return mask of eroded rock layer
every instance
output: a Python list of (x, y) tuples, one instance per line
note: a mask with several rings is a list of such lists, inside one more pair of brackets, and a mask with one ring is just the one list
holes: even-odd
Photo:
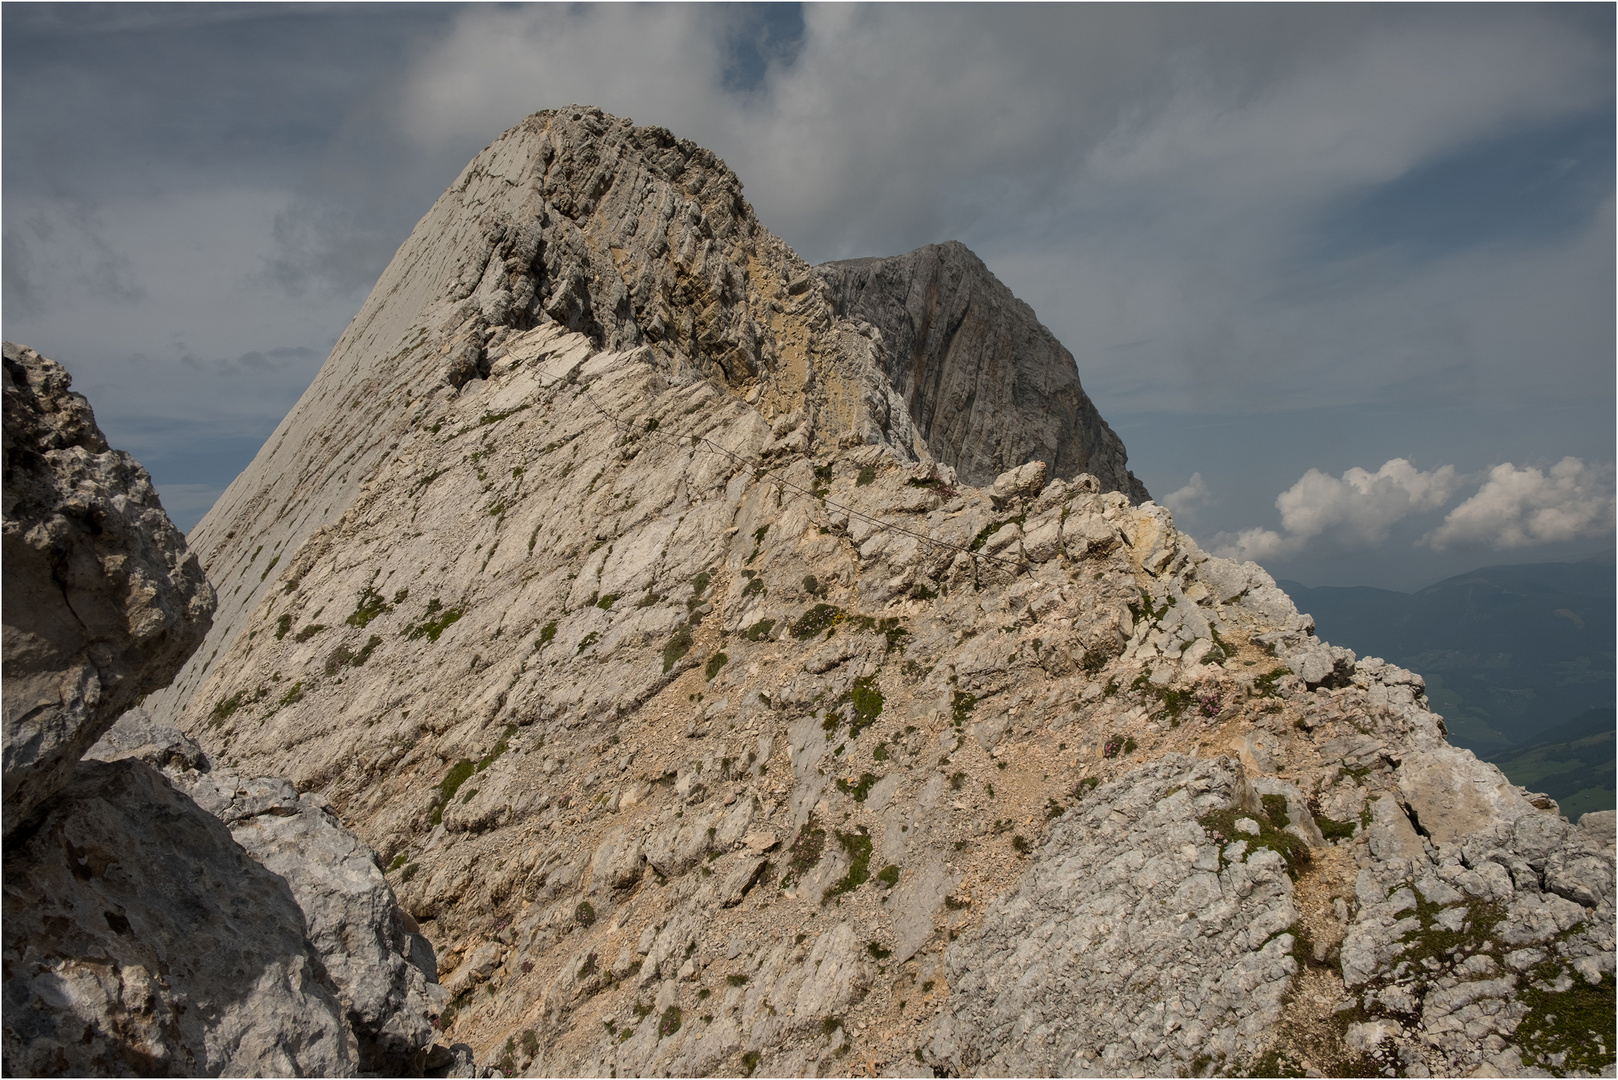
[[(505, 334), (485, 377), (411, 400), (342, 512), (269, 565), (266, 553), (220, 586), (258, 597), (183, 701), (178, 723), (224, 770), (281, 776), (320, 797), (384, 857), (391, 883), (439, 955), (447, 1032), (505, 1071), (544, 1074), (977, 1072), (1598, 1071), (1613, 1060), (1604, 1030), (1613, 988), (1612, 817), (1590, 814), (1579, 827), (1446, 740), (1417, 675), (1324, 643), (1260, 567), (1206, 557), (1161, 508), (1030, 463), (973, 489), (944, 464), (907, 462), (889, 446), (809, 444), (696, 369), (672, 369), (649, 350), (607, 351), (554, 323)], [(249, 541), (275, 528), (269, 517), (235, 517)]]
[(714, 154), (666, 132), (578, 106), (534, 114), (479, 154), (428, 212), (400, 249), (306, 393), (190, 538), (221, 591), (217, 626), (200, 654), (158, 704), (164, 709), (194, 693), (206, 665), (235, 639), (245, 617), (270, 588), (269, 573), (313, 533), (336, 522), (352, 506), (361, 485), (409, 433), (407, 418), (427, 400), (485, 376), (507, 350), (510, 336), (543, 324), (579, 332), (594, 348), (645, 348), (652, 363), (672, 372), (693, 371), (712, 378), (716, 387), (750, 400), (788, 449), (846, 442), (887, 444), (908, 460), (924, 452), (903, 402), (883, 376), (870, 331), (836, 316), (813, 270), (755, 219), (735, 175)]
[(1125, 449), (1082, 388), (1074, 358), (973, 252), (958, 242), (929, 245), (901, 256), (840, 261), (817, 266), (816, 273), (828, 284), (834, 310), (843, 317), (873, 325), (881, 332), (883, 372), (905, 400), (918, 432), (935, 458), (954, 467), (965, 482), (984, 487), (1003, 471), (1032, 460), (1045, 461), (1053, 477), (1071, 479), (1082, 472), (1096, 477), (1104, 490), (1119, 490), (1138, 503), (1150, 496), (1128, 469)]

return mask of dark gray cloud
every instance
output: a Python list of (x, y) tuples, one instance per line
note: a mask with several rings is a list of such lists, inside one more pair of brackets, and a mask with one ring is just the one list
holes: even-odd
[[(472, 154), (532, 110), (581, 100), (694, 138), (727, 158), (766, 224), (812, 260), (891, 253), (954, 237), (973, 247), (1075, 352), (1083, 379), (1154, 492), (1176, 493), (1197, 536), (1286, 529), (1275, 500), (1307, 474), (1377, 473), (1393, 458), (1477, 478), (1510, 461), (1512, 482), (1577, 457), (1583, 492), (1612, 460), (1614, 379), (1613, 160), (1614, 11), (1610, 5), (1104, 5), (680, 6), (6, 5), (3, 22), (6, 331), (69, 363), (109, 426), (195, 509), (241, 465), (291, 404), (398, 244)], [(1483, 480), (1440, 507), (1416, 511), (1337, 544), (1328, 528), (1275, 555), (1277, 570), (1310, 583), (1402, 583), (1468, 568), (1483, 522), (1530, 514), (1501, 481), (1444, 551), (1418, 546)], [(1520, 558), (1587, 553), (1611, 542), (1521, 526)]]

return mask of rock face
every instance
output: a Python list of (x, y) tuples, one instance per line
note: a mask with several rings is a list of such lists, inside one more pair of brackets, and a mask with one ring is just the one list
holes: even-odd
[(1138, 503), (1150, 498), (1142, 484), (1127, 469), (1125, 448), (1082, 389), (1074, 358), (973, 252), (958, 242), (930, 245), (901, 256), (832, 262), (815, 268), (830, 288), (833, 308), (839, 316), (874, 326), (881, 332), (883, 372), (903, 397), (918, 432), (935, 458), (954, 467), (965, 482), (984, 487), (1004, 470), (1031, 460), (1045, 461), (1053, 476), (1070, 480), (1082, 472), (1094, 476), (1105, 490), (1120, 490)]
[[(598, 161), (567, 218), (590, 236), (620, 179), (651, 168), (639, 130), (597, 117), (619, 163), (546, 146), (593, 112), (535, 116), (482, 154), (411, 239), (303, 402), (197, 531), (226, 601), (207, 652), (148, 707), (235, 776), (283, 776), (305, 798), (316, 794), (371, 847), (439, 960), (446, 1032), (507, 1073), (596, 1075), (1001, 1072), (1527, 1073), (1610, 1069), (1613, 963), (1610, 819), (1572, 830), (1546, 801), (1448, 745), (1418, 675), (1323, 643), (1262, 568), (1207, 557), (1161, 507), (1033, 459), (973, 487), (920, 440), (902, 445), (833, 401), (902, 401), (880, 366), (888, 334), (840, 320), (813, 276), (746, 264), (780, 340), (846, 328), (865, 352), (807, 351), (801, 379), (653, 342), (642, 316), (577, 327), (547, 309), (492, 328), (463, 380), (444, 365), (461, 330), (499, 289), (479, 245), (484, 211), (544, 191), (555, 160)], [(136, 732), (126, 742), (170, 762), (189, 760), (177, 738)], [(534, 297), (551, 296), (563, 262), (534, 275)], [(674, 293), (663, 324), (698, 318)], [(877, 386), (875, 396), (837, 399), (833, 386)], [(625, 242), (668, 234), (642, 217)], [(633, 260), (607, 244), (616, 273)], [(612, 287), (601, 261), (589, 284)]]
[(359, 1069), (384, 1075), (406, 1075), (419, 1068), (418, 1054), (434, 1042), (432, 1021), (443, 1001), (436, 993), (436, 965), (431, 945), (418, 935), (412, 919), (400, 910), (372, 851), (336, 820), (317, 795), (299, 795), (286, 781), (273, 778), (248, 779), (218, 771), (175, 775), (178, 785), (228, 826), (232, 838), (265, 868), (285, 881), (303, 913), (309, 941), (333, 983), (356, 1041)]
[(79, 765), (42, 827), (8, 846), (5, 858), (5, 1066), (13, 1075), (353, 1075), (356, 1064), (335, 988), (306, 937), (304, 914), (284, 881), (244, 852), (224, 826), (139, 761)]
[[(1203, 761), (1170, 754), (1096, 790), (1052, 829), (1044, 850), (1015, 891), (994, 901), (977, 936), (947, 952), (945, 971), (952, 988), (950, 1006), (936, 1027), (929, 1049), (956, 1070), (980, 1070), (1002, 1075), (1164, 1074), (1200, 1054), (1225, 1060), (1257, 1060), (1267, 1048), (1298, 964), (1292, 931), (1299, 919), (1287, 860), (1273, 848), (1225, 851), (1200, 820), (1233, 806), (1263, 816), (1241, 773), (1228, 759)], [(1082, 1022), (1069, 1010), (1082, 1001)]]
[[(280, 779), (245, 780), (214, 771), (196, 743), (137, 707), (127, 711), (102, 742), (90, 747), (120, 708), (166, 683), (206, 631), (214, 594), (158, 503), (146, 473), (126, 455), (108, 449), (83, 397), (69, 393), (67, 372), (27, 348), (5, 347), (5, 679), (6, 843), (4, 859), (4, 1070), (7, 1074), (352, 1075), (358, 1070), (391, 1075), (420, 1074), (440, 1002), (431, 947), (397, 906), (372, 852), (333, 819), (316, 795), (300, 796)], [(165, 768), (190, 797), (152, 767)]]
[[(502, 1069), (540, 1073), (886, 1070), (1169, 1072), (1202, 1067), (1523, 1071), (1564, 1053), (1547, 1018), (1562, 1004), (1611, 992), (1611, 854), (1444, 739), (1414, 674), (1323, 644), (1261, 568), (1206, 557), (1155, 504), (1137, 506), (1088, 477), (1048, 480), (1037, 461), (973, 490), (942, 465), (905, 465), (882, 445), (785, 455), (762, 415), (709, 383), (547, 325), (511, 337), (488, 377), (429, 403), (344, 517), (305, 542), (181, 716), (181, 727), (237, 772), (278, 774), (322, 796), (384, 856), (398, 894), (443, 958), (446, 1030)], [(1404, 913), (1381, 898), (1429, 878), (1456, 882)], [(1506, 904), (1497, 922), (1467, 922), (1472, 902)], [(1517, 948), (1545, 967), (1491, 974)], [(1532, 822), (1540, 870), (1513, 846)], [(1455, 922), (1441, 957), (1425, 942)]]
[(124, 711), (147, 694), (166, 685), (209, 628), (215, 597), (196, 560), (162, 510), (147, 473), (126, 453), (109, 449), (84, 398), (70, 390), (71, 379), (64, 369), (29, 348), (4, 344), (4, 551), (4, 830), (8, 838), (68, 776), (77, 760)]

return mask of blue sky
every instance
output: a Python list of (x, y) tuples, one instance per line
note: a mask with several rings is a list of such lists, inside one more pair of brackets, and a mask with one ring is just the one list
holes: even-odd
[(762, 221), (811, 261), (900, 252), (952, 237), (974, 248), (1075, 354), (1085, 386), (1125, 441), (1137, 473), (1206, 547), (1249, 556), (1305, 584), (1414, 585), (1487, 563), (1583, 557), (1613, 551), (1614, 369), (1614, 9), (1611, 5), (652, 6), (9, 5), (2, 8), (4, 333), (66, 363), (113, 441), (143, 460), (181, 527), (192, 525), (303, 390), (396, 246), (471, 155), (530, 111), (579, 101), (674, 130), (715, 150), (738, 172)]

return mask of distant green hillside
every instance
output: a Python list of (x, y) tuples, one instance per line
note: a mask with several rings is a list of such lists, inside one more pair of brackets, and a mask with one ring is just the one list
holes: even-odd
[[(1488, 567), (1441, 581), (1412, 594), (1371, 588), (1306, 587), (1292, 581), (1279, 582), (1301, 609), (1314, 617), (1319, 637), (1366, 655), (1376, 655), (1424, 675), (1433, 708), (1445, 717), (1452, 741), (1496, 762), (1513, 780), (1562, 800), (1561, 789), (1579, 806), (1563, 805), (1567, 814), (1614, 806), (1615, 594), (1615, 563), (1597, 560)], [(1572, 769), (1570, 762), (1583, 762), (1591, 772)], [(1565, 788), (1581, 776), (1583, 787)]]
[(1618, 722), (1618, 710), (1610, 707), (1593, 709), (1545, 734), (1544, 738), (1526, 746), (1490, 757), (1514, 782), (1555, 797), (1565, 815), (1575, 821), (1583, 812), (1614, 808), (1615, 740), (1615, 726)]

